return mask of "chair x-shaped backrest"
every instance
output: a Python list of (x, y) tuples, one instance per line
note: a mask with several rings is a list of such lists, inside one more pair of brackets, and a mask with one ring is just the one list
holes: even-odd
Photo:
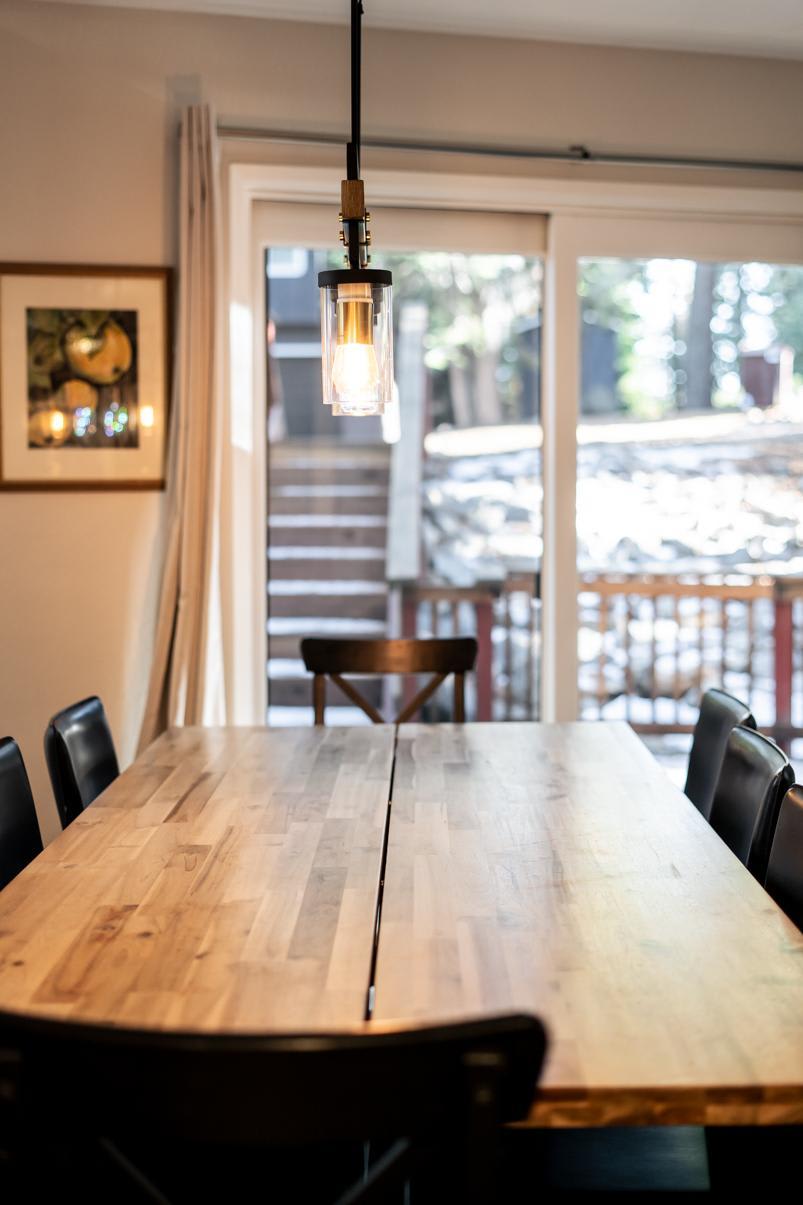
[(474, 638), (377, 640), (360, 640), (308, 638), (301, 641), (301, 652), (307, 670), (313, 673), (313, 700), (315, 725), (324, 724), (326, 677), (330, 678), (348, 698), (376, 724), (388, 723), (381, 714), (344, 676), (348, 674), (391, 674), (398, 675), (428, 673), (433, 675), (423, 688), (404, 706), (392, 723), (403, 723), (412, 718), (450, 675), (454, 675), (454, 722), (463, 723), (465, 716), (464, 692), (465, 674), (475, 666), (478, 645)]

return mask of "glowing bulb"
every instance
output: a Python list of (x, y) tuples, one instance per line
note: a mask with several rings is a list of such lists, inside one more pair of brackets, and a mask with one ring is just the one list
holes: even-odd
[(324, 404), (331, 407), (331, 414), (356, 417), (381, 416), (390, 397), (390, 383), (392, 379), (392, 305), (390, 272), (362, 269), (320, 272), (322, 335), (322, 395)]
[(140, 414), (139, 416), (140, 426), (144, 428), (149, 428), (153, 427), (155, 419), (154, 408), (152, 405), (147, 404), (140, 406)]
[(373, 345), (362, 343), (339, 343), (336, 348), (332, 371), (333, 383), (341, 400), (358, 403), (376, 402), (379, 379), (378, 363)]
[(64, 431), (65, 425), (65, 416), (60, 410), (52, 410), (50, 417), (50, 427), (52, 435), (59, 435)]

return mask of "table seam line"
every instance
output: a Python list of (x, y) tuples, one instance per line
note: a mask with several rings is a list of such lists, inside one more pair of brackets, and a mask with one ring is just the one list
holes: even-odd
[(376, 975), (382, 915), (382, 910), (389, 841), (392, 805), (399, 734), (399, 724), (394, 724), (393, 744), (386, 810), (384, 823), (382, 847), (376, 896), (371, 957), (364, 1015), (363, 1020), (369, 1024), (373, 1019), (376, 995)]

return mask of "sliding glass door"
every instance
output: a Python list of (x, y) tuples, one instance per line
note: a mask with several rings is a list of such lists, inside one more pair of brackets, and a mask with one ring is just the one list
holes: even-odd
[[(298, 649), (304, 635), (376, 636), (478, 634), (482, 652), (467, 698), (468, 715), (481, 719), (536, 718), (539, 698), (539, 589), (542, 502), (540, 405), (543, 219), (513, 215), (374, 209), (375, 265), (393, 270), (396, 400), (382, 419), (334, 419), (321, 403), (317, 271), (337, 264), (338, 256), (318, 245), (318, 206), (309, 206), (307, 242), (288, 246), (282, 239), (282, 207), (266, 207), (266, 233), (274, 228), (265, 259), (268, 409), (268, 719), (272, 724), (311, 723), (311, 688)], [(363, 718), (332, 688), (327, 720), (353, 723)], [(388, 685), (365, 684), (374, 704), (392, 712), (397, 701)], [(447, 689), (430, 704), (430, 716), (448, 718), (451, 698)], [(296, 210), (295, 233), (304, 231)]]
[(635, 726), (667, 764), (682, 774), (701, 693), (717, 685), (749, 702), (759, 724), (801, 755), (803, 665), (803, 266), (747, 257), (708, 259), (690, 256), (585, 255), (577, 257), (578, 385), (576, 528), (578, 585), (578, 714), (583, 718), (625, 719)]
[[(268, 606), (270, 721), (310, 722), (298, 647), (302, 635), (336, 620), (391, 634), (477, 631), (485, 652), (469, 714), (485, 718), (621, 716), (656, 737), (687, 737), (700, 689), (715, 681), (749, 696), (759, 716), (786, 743), (803, 729), (798, 546), (801, 531), (797, 319), (803, 227), (781, 195), (695, 192), (701, 212), (725, 203), (729, 220), (700, 217), (683, 188), (621, 189), (633, 202), (626, 217), (613, 185), (594, 210), (564, 197), (552, 217), (375, 206), (374, 245), (394, 272), (398, 409), (384, 424), (333, 424), (319, 403), (315, 271), (332, 254), (332, 207), (267, 200), (256, 205), (251, 245), (267, 253), (258, 270), (267, 304), (267, 342), (259, 349), (270, 385)], [(377, 190), (387, 198), (415, 191), (406, 177), (379, 172)], [(454, 199), (464, 188), (441, 176), (429, 190)], [(685, 214), (657, 212), (675, 196)], [(335, 528), (345, 536), (347, 555), (330, 540)], [(762, 217), (741, 216), (759, 204)]]

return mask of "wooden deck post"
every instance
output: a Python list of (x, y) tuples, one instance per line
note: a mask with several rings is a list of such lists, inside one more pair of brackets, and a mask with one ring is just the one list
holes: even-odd
[[(407, 639), (415, 639), (417, 635), (418, 598), (415, 588), (402, 586), (400, 590), (401, 598), (401, 637)], [(406, 676), (402, 679), (401, 688), (401, 707), (407, 707), (415, 696), (416, 690), (416, 679)]]
[(785, 593), (782, 582), (776, 580), (774, 591), (774, 667), (775, 689), (775, 721), (774, 734), (778, 744), (788, 753), (791, 739), (792, 711), (793, 661), (793, 598)]
[(481, 721), (492, 721), (493, 677), (492, 667), (493, 657), (492, 637), (493, 621), (493, 602), (490, 597), (486, 600), (477, 600), (475, 605), (478, 651), (476, 667), (477, 709), (476, 720)]

